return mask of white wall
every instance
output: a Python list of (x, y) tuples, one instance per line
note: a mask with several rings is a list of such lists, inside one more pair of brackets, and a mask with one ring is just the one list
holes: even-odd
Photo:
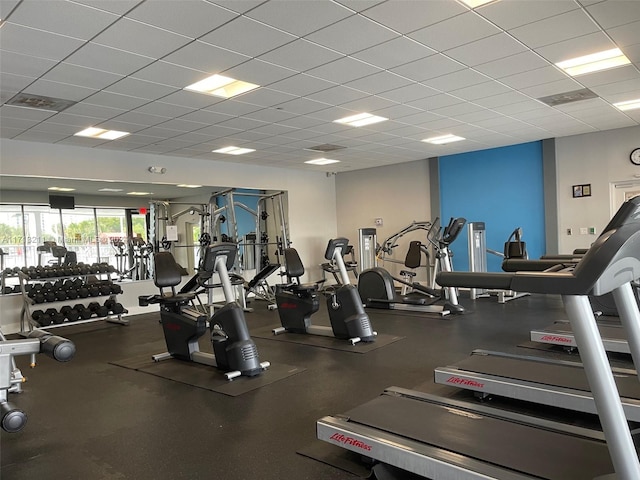
[[(348, 237), (357, 251), (358, 243), (358, 229), (372, 227), (377, 229), (377, 237), (379, 244), (386, 238), (407, 226), (413, 221), (421, 221), (430, 220), (429, 176), (428, 159), (413, 162), (343, 173), (339, 173), (336, 178), (336, 195), (338, 235)], [(403, 261), (407, 251), (409, 241), (418, 239), (425, 242), (425, 232), (406, 235), (394, 252), (394, 258)], [(395, 275), (401, 269), (399, 265), (389, 263), (382, 265)], [(383, 226), (375, 227), (375, 218), (383, 218)], [(426, 278), (417, 277), (418, 281)]]
[[(611, 206), (610, 195), (612, 185), (619, 182), (629, 183), (640, 180), (633, 175), (640, 175), (640, 167), (630, 164), (629, 155), (634, 148), (640, 147), (640, 127), (626, 128), (560, 138), (556, 140), (556, 156), (557, 164), (559, 252), (570, 252), (576, 248), (588, 248), (606, 224), (619, 205)], [(572, 185), (591, 184), (592, 197), (572, 198)], [(596, 235), (580, 235), (581, 228), (596, 227)], [(567, 228), (572, 228), (573, 235), (567, 235)]]
[[(335, 178), (320, 171), (285, 169), (165, 156), (117, 151), (113, 150), (62, 145), (54, 145), (3, 139), (0, 143), (0, 175), (14, 175), (142, 182), (147, 183), (157, 182), (178, 184), (183, 183), (269, 190), (288, 190), (290, 239), (298, 250), (307, 270), (309, 280), (320, 278), (324, 251), (328, 239), (335, 237), (337, 232)], [(161, 176), (150, 174), (147, 170), (150, 165), (167, 167), (167, 173)], [(8, 323), (4, 315), (1, 324)]]

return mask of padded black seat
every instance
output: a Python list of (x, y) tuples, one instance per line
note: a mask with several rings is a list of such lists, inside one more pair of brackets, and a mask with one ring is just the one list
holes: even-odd
[[(154, 283), (160, 290), (160, 304), (179, 303), (183, 303), (193, 300), (196, 296), (195, 292), (176, 293), (175, 288), (181, 281), (181, 271), (171, 252), (159, 252), (154, 255)], [(163, 288), (171, 288), (171, 292), (163, 292)]]
[(285, 273), (290, 283), (284, 287), (297, 294), (308, 293), (312, 293), (318, 290), (320, 284), (316, 283), (301, 283), (299, 278), (304, 275), (305, 271), (304, 266), (296, 249), (291, 247), (284, 250), (285, 268)]

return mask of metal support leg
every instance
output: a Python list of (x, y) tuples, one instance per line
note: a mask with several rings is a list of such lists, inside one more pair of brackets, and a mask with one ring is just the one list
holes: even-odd
[[(627, 283), (612, 292), (621, 322), (627, 335), (629, 349), (632, 356), (633, 362), (637, 369), (640, 365), (640, 313), (637, 302), (630, 283)], [(640, 376), (640, 369), (637, 374)]]
[(640, 465), (620, 399), (610, 366), (595, 320), (589, 301), (587, 296), (563, 295), (563, 300), (575, 337), (603, 430), (609, 449), (610, 454), (618, 480), (635, 480), (640, 479)]

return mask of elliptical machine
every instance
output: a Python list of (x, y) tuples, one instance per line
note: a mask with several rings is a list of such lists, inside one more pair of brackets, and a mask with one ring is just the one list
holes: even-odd
[[(207, 246), (199, 277), (203, 285), (216, 272), (219, 276), (225, 299), (226, 305), (215, 312), (208, 322), (206, 314), (196, 308), (193, 302), (197, 295), (194, 291), (176, 293), (175, 288), (181, 281), (181, 272), (171, 252), (159, 252), (154, 255), (154, 283), (161, 290), (159, 295), (139, 296), (139, 305), (160, 304), (161, 321), (168, 351), (151, 357), (156, 361), (172, 358), (213, 366), (223, 371), (228, 381), (242, 375), (250, 377), (260, 375), (271, 363), (260, 362), (257, 348), (250, 336), (246, 323), (243, 310), (235, 300), (228, 270), (233, 265), (238, 246), (229, 242)], [(211, 333), (211, 340), (214, 354), (199, 351), (198, 339), (206, 333), (208, 326)], [(164, 293), (163, 288), (171, 287), (171, 294)]]
[[(464, 307), (458, 303), (458, 296), (455, 288), (450, 287), (440, 290), (413, 282), (393, 277), (386, 269), (379, 267), (375, 267), (364, 271), (359, 275), (358, 289), (362, 302), (368, 307), (412, 311), (437, 314), (441, 316), (452, 314), (461, 314), (465, 312)], [(467, 221), (463, 218), (451, 218), (448, 225), (444, 229), (436, 228), (437, 220), (432, 224), (427, 237), (436, 251), (436, 270), (433, 276), (434, 280), (437, 271), (451, 271), (451, 253), (448, 246), (457, 238)], [(420, 253), (423, 247), (419, 242), (413, 242), (413, 252), (411, 252), (412, 261), (418, 261), (407, 266), (420, 266)], [(411, 287), (415, 294), (397, 295), (394, 282)], [(439, 301), (444, 301), (442, 305), (435, 305)]]
[(350, 283), (342, 253), (349, 243), (345, 237), (329, 240), (325, 254), (325, 259), (334, 262), (340, 274), (341, 284), (326, 297), (331, 327), (312, 325), (311, 316), (319, 310), (318, 283), (308, 284), (300, 284), (300, 278), (306, 271), (295, 248), (288, 248), (284, 250), (285, 264), (285, 273), (289, 283), (276, 286), (276, 302), (282, 326), (272, 330), (275, 335), (286, 332), (327, 336), (347, 340), (353, 345), (359, 342), (374, 342), (377, 334), (372, 328), (368, 316), (365, 312), (356, 287)]

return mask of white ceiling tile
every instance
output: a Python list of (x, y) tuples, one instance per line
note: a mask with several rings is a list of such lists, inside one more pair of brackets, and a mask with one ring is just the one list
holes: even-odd
[(19, 4), (21, 0), (5, 0), (1, 2), (0, 3), (0, 18), (4, 20), (8, 19), (7, 18), (15, 7)]
[(286, 126), (294, 128), (303, 128), (313, 130), (317, 126), (325, 123), (307, 116), (299, 115), (285, 120), (280, 121), (279, 123)]
[(273, 107), (297, 98), (296, 96), (268, 88), (259, 88), (246, 93), (231, 100), (232, 101), (236, 100), (245, 103), (262, 107)]
[(98, 92), (85, 99), (85, 103), (96, 105), (119, 108), (130, 110), (134, 109), (148, 102), (148, 100), (119, 94), (106, 92), (102, 91), (103, 92)]
[(105, 89), (106, 91), (116, 93), (152, 100), (159, 99), (176, 91), (176, 87), (172, 87), (142, 80), (131, 77), (127, 77), (111, 85)]
[(587, 10), (593, 17), (599, 25), (606, 29), (634, 22), (640, 21), (640, 3), (636, 0), (609, 0), (607, 1), (592, 5), (587, 7)]
[(56, 143), (61, 140), (67, 137), (66, 135), (36, 131), (29, 130), (25, 133), (23, 133), (15, 137), (13, 139), (24, 141), (42, 142), (51, 143)]
[(526, 96), (515, 91), (507, 93), (496, 95), (475, 100), (476, 103), (485, 107), (490, 108), (494, 108), (515, 103), (531, 100)]
[[(157, 125), (158, 127), (183, 132), (190, 132), (198, 130), (209, 125), (205, 123), (196, 122), (185, 120), (181, 118), (177, 118), (175, 119), (167, 120)], [(120, 119), (121, 117), (116, 118)]]
[[(255, 57), (295, 40), (297, 37), (259, 22), (246, 17), (238, 17), (232, 21), (216, 29), (212, 32), (200, 38), (203, 42), (246, 55), (250, 57)], [(250, 31), (253, 35), (246, 35)], [(256, 38), (261, 39), (256, 42)]]
[(345, 54), (351, 54), (398, 37), (398, 34), (389, 29), (385, 28), (379, 24), (359, 15), (354, 15), (324, 28), (305, 37), (324, 46)]
[(271, 89), (277, 90), (291, 94), (301, 96), (316, 92), (335, 86), (335, 83), (324, 80), (305, 74), (295, 74), (283, 80), (275, 82), (270, 85)]
[(467, 11), (465, 7), (458, 3), (445, 0), (431, 0), (427, 3), (422, 0), (392, 0), (380, 4), (366, 10), (363, 15), (388, 26), (393, 29), (403, 34), (411, 32), (442, 21), (463, 13)]
[(33, 131), (58, 134), (59, 135), (67, 136), (75, 134), (78, 130), (75, 126), (56, 123), (48, 119), (48, 121), (42, 122), (36, 125), (32, 128), (32, 132)]
[(5, 117), (3, 110), (6, 107), (0, 107), (0, 119), (2, 120), (1, 124), (4, 131), (5, 128), (11, 130), (11, 135), (14, 136), (19, 134), (31, 128), (40, 122), (36, 120), (29, 120), (17, 118)]
[(117, 121), (130, 123), (145, 126), (153, 126), (168, 121), (166, 117), (157, 116), (134, 111), (131, 111), (113, 118)]
[(507, 30), (550, 17), (572, 10), (579, 8), (579, 5), (571, 1), (543, 0), (530, 1), (514, 0), (501, 0), (482, 7), (476, 10), (476, 12), (498, 25), (502, 29)]
[(463, 115), (480, 111), (487, 110), (483, 107), (472, 103), (465, 102), (440, 108), (430, 110), (430, 112), (439, 115), (449, 117), (457, 118), (458, 115)]
[(309, 114), (321, 110), (325, 109), (330, 105), (323, 103), (306, 98), (298, 98), (293, 100), (286, 102), (279, 106), (285, 111), (303, 115)]
[(147, 0), (128, 14), (129, 18), (193, 38), (197, 38), (235, 18), (237, 14), (219, 6), (203, 1), (183, 1)]
[(195, 111), (198, 107), (189, 107), (182, 105), (178, 105), (156, 101), (155, 102), (144, 105), (135, 109), (135, 111), (155, 115), (170, 117), (180, 116)]
[(65, 59), (66, 63), (107, 71), (118, 74), (124, 75), (128, 75), (153, 62), (153, 58), (132, 53), (109, 47), (88, 42), (81, 48)]
[(378, 94), (384, 98), (399, 103), (409, 103), (415, 100), (433, 96), (440, 93), (438, 90), (431, 88), (419, 83), (412, 83)]
[(478, 72), (471, 69), (465, 69), (423, 81), (424, 84), (428, 86), (444, 92), (448, 92), (491, 80), (488, 77)]
[(420, 110), (416, 108), (409, 105), (401, 104), (395, 104), (395, 105), (370, 112), (383, 117), (393, 119), (399, 119), (405, 116), (412, 115), (419, 112)]
[(195, 109), (206, 108), (219, 103), (224, 103), (223, 99), (209, 95), (200, 93), (183, 90), (179, 90), (162, 98), (162, 102), (190, 108)]
[[(274, 2), (266, 2), (247, 13), (247, 16), (298, 36), (305, 36), (328, 25), (332, 24), (352, 15), (350, 10), (334, 2), (302, 1), (278, 1)], [(296, 21), (290, 21), (293, 17)]]
[(412, 105), (423, 110), (430, 110), (444, 107), (453, 105), (464, 102), (463, 100), (450, 94), (442, 93), (440, 94), (431, 96), (421, 99), (416, 99), (411, 102)]
[(389, 69), (403, 64), (408, 63), (433, 55), (437, 52), (407, 37), (398, 37), (389, 41), (361, 51), (353, 54), (354, 57), (385, 69)]
[(451, 95), (470, 101), (476, 100), (476, 99), (509, 92), (511, 91), (511, 89), (495, 81), (488, 81), (460, 89), (449, 92)]
[(100, 90), (122, 79), (122, 75), (115, 74), (79, 66), (63, 63), (56, 66), (40, 78), (47, 80)]
[(545, 67), (501, 78), (499, 81), (515, 89), (520, 89), (551, 82), (565, 80), (568, 76), (554, 66), (547, 66)]
[(465, 123), (480, 124), (485, 127), (484, 121), (491, 120), (497, 118), (504, 118), (502, 114), (488, 109), (483, 109), (474, 112), (463, 114), (456, 115), (456, 120)]
[(17, 75), (12, 74), (8, 73), (0, 73), (0, 84), (3, 91), (19, 92), (27, 87), (35, 81), (36, 81), (36, 78)]
[(131, 75), (131, 78), (172, 87), (175, 89), (181, 89), (191, 84), (201, 80), (209, 75), (204, 72), (162, 61), (157, 61), (137, 71)]
[(356, 111), (368, 112), (379, 111), (383, 109), (391, 106), (396, 105), (396, 103), (380, 97), (371, 95), (373, 96), (370, 96), (359, 99), (341, 104), (341, 107), (349, 109)]
[(83, 41), (69, 37), (17, 25), (10, 22), (5, 22), (0, 29), (0, 44), (3, 50), (9, 51), (51, 60), (60, 61), (82, 45)]
[(447, 50), (446, 54), (455, 60), (469, 66), (473, 66), (527, 51), (526, 47), (505, 33), (501, 33), (472, 42), (462, 46)]
[(3, 105), (0, 109), (0, 116), (2, 117), (3, 121), (8, 118), (25, 120), (27, 121), (40, 122), (56, 114), (56, 112), (51, 111), (39, 110), (31, 108), (26, 108), (9, 105)]
[[(89, 40), (120, 18), (116, 15), (68, 1), (31, 0), (22, 2), (19, 7), (12, 12), (10, 20), (13, 23), (40, 30), (80, 39)], [(83, 21), (78, 21), (79, 17)]]
[(163, 61), (213, 74), (222, 72), (232, 67), (240, 64), (250, 59), (248, 56), (217, 47), (210, 44), (199, 41), (195, 41), (164, 57)]
[(546, 19), (538, 21), (510, 30), (509, 32), (522, 42), (532, 48), (539, 47), (567, 40), (573, 38), (593, 33), (599, 30), (597, 26), (583, 10), (575, 10)]
[(640, 80), (634, 79), (620, 82), (592, 87), (592, 91), (593, 91), (600, 96), (607, 98), (612, 95), (627, 95), (631, 93), (638, 93), (638, 97), (640, 97)]
[[(356, 100), (368, 96), (368, 94), (345, 86), (337, 86), (326, 90), (309, 95), (308, 98), (321, 102), (338, 105)], [(335, 118), (341, 118), (340, 116)]]
[(250, 114), (263, 108), (259, 106), (230, 99), (229, 99), (204, 108), (204, 111), (222, 114), (233, 117), (241, 116)]
[(548, 62), (539, 55), (531, 51), (527, 51), (521, 53), (478, 65), (474, 67), (478, 71), (494, 78), (500, 78), (543, 67), (548, 65)]
[(76, 115), (67, 113), (68, 109), (63, 112), (58, 114), (54, 117), (56, 122), (67, 125), (73, 126), (77, 128), (77, 131), (79, 131), (90, 126), (97, 124), (105, 120), (110, 117), (99, 117)]
[(296, 114), (288, 113), (279, 109), (271, 108), (266, 108), (252, 113), (246, 118), (250, 118), (253, 120), (257, 120), (262, 122), (271, 123), (281, 123), (288, 119), (292, 118)]
[(114, 117), (124, 113), (128, 110), (120, 108), (114, 108), (110, 106), (101, 106), (84, 102), (79, 102), (64, 110), (64, 113), (82, 116), (86, 116), (106, 119)]
[(339, 59), (307, 71), (308, 74), (325, 80), (343, 84), (367, 76), (382, 72), (382, 70), (369, 64), (350, 57), (343, 57)]
[(339, 53), (331, 50), (303, 39), (300, 39), (295, 41), (262, 55), (259, 59), (271, 63), (289, 68), (298, 72), (302, 72), (330, 62), (343, 56)]
[(443, 55), (438, 54), (391, 69), (391, 71), (395, 73), (416, 81), (422, 81), (468, 68), (460, 63)]
[(601, 31), (590, 34), (538, 48), (536, 52), (552, 63), (555, 63), (573, 58), (590, 54), (596, 52), (615, 48), (615, 44), (612, 43), (608, 36)]
[[(397, 121), (398, 124), (407, 124), (416, 127), (424, 127), (424, 124), (443, 118), (441, 116), (435, 115), (429, 112), (421, 112), (416, 114), (406, 116), (399, 119)], [(390, 130), (393, 132), (395, 130)]]
[(108, 129), (112, 130), (130, 132), (137, 132), (143, 130), (148, 127), (141, 125), (135, 124), (112, 119), (92, 125), (98, 128)]
[(148, 25), (126, 18), (122, 18), (111, 27), (92, 39), (93, 42), (103, 45), (112, 47), (155, 58), (160, 58), (192, 41), (189, 37), (182, 36), (159, 28)]
[(638, 44), (627, 46), (622, 49), (624, 53), (634, 64), (640, 68), (640, 42)]
[(495, 111), (501, 114), (517, 116), (519, 118), (532, 118), (526, 113), (535, 112), (531, 114), (537, 117), (544, 115), (548, 115), (551, 108), (541, 102), (534, 100), (524, 100), (519, 102), (502, 105), (497, 105), (490, 107)]
[(344, 85), (372, 94), (379, 94), (392, 90), (399, 89), (403, 87), (411, 85), (412, 81), (396, 74), (386, 71), (381, 72), (348, 82)]
[(185, 114), (180, 117), (182, 119), (191, 121), (195, 122), (204, 123), (208, 125), (212, 125), (230, 119), (230, 115), (218, 112), (207, 110), (198, 110), (190, 113)]
[(611, 36), (618, 47), (623, 47), (640, 43), (640, 37), (638, 32), (640, 31), (640, 20), (635, 22), (626, 24), (609, 30), (606, 32)]
[(115, 13), (120, 15), (125, 13), (144, 1), (145, 0), (120, 0), (116, 1), (110, 0), (73, 0), (74, 2), (109, 12)]
[(56, 65), (55, 61), (45, 59), (21, 54), (8, 51), (4, 51), (0, 50), (0, 72), (5, 73), (18, 73), (22, 76), (31, 77), (36, 77), (42, 75)]
[(483, 18), (471, 11), (462, 14), (428, 27), (421, 29), (409, 34), (410, 37), (435, 50), (442, 51), (448, 50), (501, 32), (499, 29)]

